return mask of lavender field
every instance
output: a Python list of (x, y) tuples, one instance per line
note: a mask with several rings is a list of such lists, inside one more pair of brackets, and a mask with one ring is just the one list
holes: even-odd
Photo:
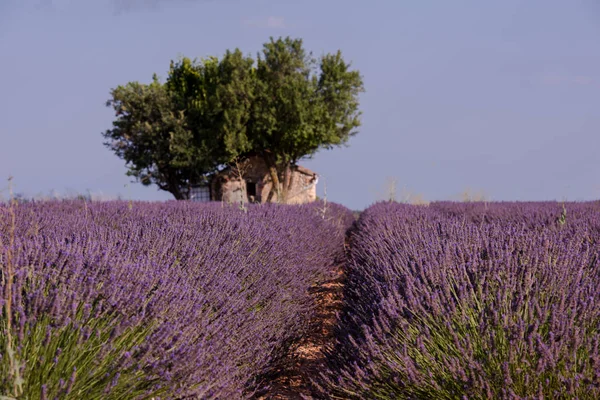
[[(241, 399), (268, 385), (269, 374), (278, 367), (289, 346), (305, 333), (314, 305), (306, 289), (326, 277), (331, 265), (343, 255), (344, 234), (353, 220), (349, 211), (333, 203), (324, 214), (317, 204), (302, 206), (256, 206), (244, 212), (235, 207), (218, 204), (201, 205), (179, 202), (156, 204), (117, 202), (87, 204), (81, 201), (61, 201), (5, 207), (0, 231), (2, 268), (1, 287), (3, 312), (0, 321), (2, 331), (13, 334), (0, 336), (0, 394), (23, 399), (108, 399), (171, 398)], [(14, 282), (9, 286), (7, 263), (13, 268)], [(10, 223), (13, 210), (15, 224)]]
[(542, 399), (547, 398), (600, 399), (600, 291), (600, 202), (562, 205), (558, 203), (509, 203), (483, 204), (432, 203), (428, 208), (391, 203), (379, 203), (363, 212), (351, 237), (343, 313), (337, 332), (337, 341), (330, 346), (329, 369), (319, 381), (323, 393), (332, 398), (370, 399)]
[(235, 206), (181, 202), (151, 203), (55, 201), (0, 206), (1, 307), (0, 322), (0, 395), (21, 399), (250, 399), (265, 395), (294, 347), (311, 329), (318, 308), (310, 289), (330, 278), (335, 266), (344, 263), (344, 282), (338, 320), (324, 355), (324, 367), (310, 376), (312, 390), (304, 398), (342, 399), (485, 399), (600, 398), (600, 203), (433, 203), (424, 207), (389, 202), (377, 203), (361, 213), (357, 222), (349, 210), (339, 205), (318, 203), (300, 206), (256, 205), (245, 211)]

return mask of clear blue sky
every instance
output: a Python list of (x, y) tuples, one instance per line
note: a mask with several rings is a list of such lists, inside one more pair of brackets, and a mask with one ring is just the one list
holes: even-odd
[[(271, 36), (303, 37), (306, 48), (318, 54), (340, 50), (363, 75), (367, 92), (362, 96), (363, 126), (349, 147), (322, 152), (303, 164), (324, 176), (329, 199), (358, 210), (383, 197), (387, 180), (394, 177), (399, 185), (430, 200), (455, 199), (464, 189), (481, 190), (494, 200), (586, 200), (600, 198), (600, 6), (593, 0), (411, 1), (295, 0), (183, 0), (179, 1), (115, 0), (0, 0), (0, 188), (4, 187), (9, 174), (14, 176), (15, 190), (29, 195), (87, 191), (128, 196), (124, 163), (103, 146), (101, 132), (109, 128), (114, 114), (104, 106), (111, 88), (129, 81), (150, 82), (153, 72), (165, 77), (170, 60), (182, 55), (194, 58), (221, 54), (227, 49), (239, 48), (254, 55)], [(130, 188), (133, 199), (154, 200), (170, 199), (170, 194), (134, 183)]]

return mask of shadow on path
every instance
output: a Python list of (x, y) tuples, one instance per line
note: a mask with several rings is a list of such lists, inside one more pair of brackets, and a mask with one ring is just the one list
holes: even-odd
[(313, 391), (310, 378), (316, 376), (325, 368), (325, 357), (323, 353), (325, 346), (333, 341), (334, 330), (337, 320), (337, 314), (342, 308), (344, 273), (341, 264), (336, 267), (334, 277), (310, 289), (310, 293), (315, 296), (316, 306), (315, 316), (311, 322), (311, 328), (309, 332), (293, 350), (289, 358), (288, 364), (278, 375), (268, 393), (257, 398), (259, 400), (276, 400), (287, 399), (291, 400), (302, 399), (314, 399)]

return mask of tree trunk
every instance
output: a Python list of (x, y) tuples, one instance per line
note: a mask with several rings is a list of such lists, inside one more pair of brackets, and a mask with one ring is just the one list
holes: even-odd
[(289, 198), (293, 181), (293, 170), (292, 172), (290, 163), (286, 163), (284, 173), (284, 181), (282, 191), (282, 203), (287, 203), (289, 200)]
[(189, 188), (185, 191), (183, 191), (181, 187), (175, 183), (171, 182), (167, 187), (167, 191), (171, 193), (175, 198), (177, 200), (188, 200), (190, 196), (190, 188)]
[(269, 165), (269, 172), (271, 179), (271, 183), (272, 183), (270, 191), (266, 202), (272, 202), (273, 195), (277, 194), (277, 202), (281, 202), (282, 198), (279, 178), (277, 169), (275, 165)]
[(269, 153), (263, 153), (262, 157), (269, 171), (269, 175), (271, 179), (271, 186), (266, 202), (273, 202), (274, 195), (277, 195), (277, 202), (282, 202), (281, 187), (279, 176), (279, 171), (277, 170), (277, 166), (275, 158)]
[(169, 192), (173, 195), (176, 200), (188, 200), (189, 198), (189, 196), (185, 196), (180, 190), (172, 190), (174, 191), (169, 190)]

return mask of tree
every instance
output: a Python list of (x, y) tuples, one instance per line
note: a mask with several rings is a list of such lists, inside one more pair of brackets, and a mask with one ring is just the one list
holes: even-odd
[(351, 71), (349, 64), (345, 63), (340, 52), (323, 55), (318, 62), (302, 48), (302, 39), (292, 39), (288, 38), (270, 39), (257, 59), (257, 85), (251, 127), (248, 132), (253, 151), (261, 156), (269, 168), (273, 184), (270, 199), (275, 193), (280, 202), (286, 202), (292, 183), (293, 176), (291, 167), (303, 158), (309, 158), (322, 148), (327, 149), (347, 143), (348, 139), (357, 133), (356, 128), (360, 127), (358, 94), (364, 90), (362, 79), (358, 71)]
[(128, 174), (147, 184), (155, 183), (162, 189), (171, 192), (178, 199), (189, 198), (189, 186), (206, 180), (223, 166), (233, 160), (259, 156), (265, 161), (273, 184), (268, 199), (285, 202), (292, 186), (293, 167), (300, 159), (310, 157), (319, 150), (344, 145), (360, 125), (358, 94), (364, 90), (362, 79), (358, 71), (352, 71), (339, 52), (325, 55), (316, 60), (303, 49), (302, 40), (289, 38), (269, 39), (255, 60), (242, 54), (240, 50), (227, 51), (221, 60), (215, 57), (198, 61), (185, 58), (171, 64), (166, 84), (160, 84), (156, 79), (149, 85), (130, 83), (113, 90), (107, 105), (116, 109), (117, 117), (112, 129), (104, 133), (106, 145), (127, 162)]
[(186, 147), (192, 134), (187, 125), (182, 111), (177, 109), (171, 97), (165, 88), (155, 76), (153, 82), (148, 85), (132, 82), (124, 86), (119, 86), (111, 91), (112, 98), (106, 103), (115, 109), (116, 119), (113, 123), (113, 129), (104, 132), (105, 143), (116, 155), (125, 160), (128, 168), (127, 176), (132, 176), (145, 185), (156, 184), (161, 189), (172, 193), (177, 200), (188, 198), (189, 187), (195, 180), (199, 180), (204, 173), (212, 169), (212, 159), (208, 155), (195, 160), (195, 165), (187, 165), (181, 160), (187, 155), (180, 150)]
[(199, 63), (184, 58), (177, 62), (172, 62), (166, 83), (161, 84), (155, 75), (150, 85), (131, 82), (124, 86), (119, 86), (111, 91), (112, 98), (107, 102), (107, 106), (114, 108), (117, 117), (113, 124), (113, 129), (104, 132), (105, 143), (116, 155), (125, 160), (128, 167), (127, 175), (132, 176), (145, 185), (156, 184), (160, 189), (170, 192), (178, 200), (189, 199), (191, 186), (206, 183), (213, 173), (248, 148), (244, 133), (246, 121), (244, 117), (251, 100), (251, 91), (242, 86), (250, 79), (239, 74), (249, 71), (252, 63), (242, 57), (240, 51), (232, 53), (228, 52), (220, 63), (214, 56)]
[(195, 154), (195, 147), (205, 148), (218, 153), (221, 163), (226, 163), (248, 151), (250, 146), (247, 140), (246, 131), (252, 105), (255, 80), (252, 60), (237, 49), (233, 52), (227, 51), (222, 60), (212, 57), (199, 62), (184, 58), (177, 62), (172, 61), (166, 85), (179, 109), (185, 110), (186, 121), (193, 135), (193, 147), (188, 149), (190, 161), (205, 154)]

